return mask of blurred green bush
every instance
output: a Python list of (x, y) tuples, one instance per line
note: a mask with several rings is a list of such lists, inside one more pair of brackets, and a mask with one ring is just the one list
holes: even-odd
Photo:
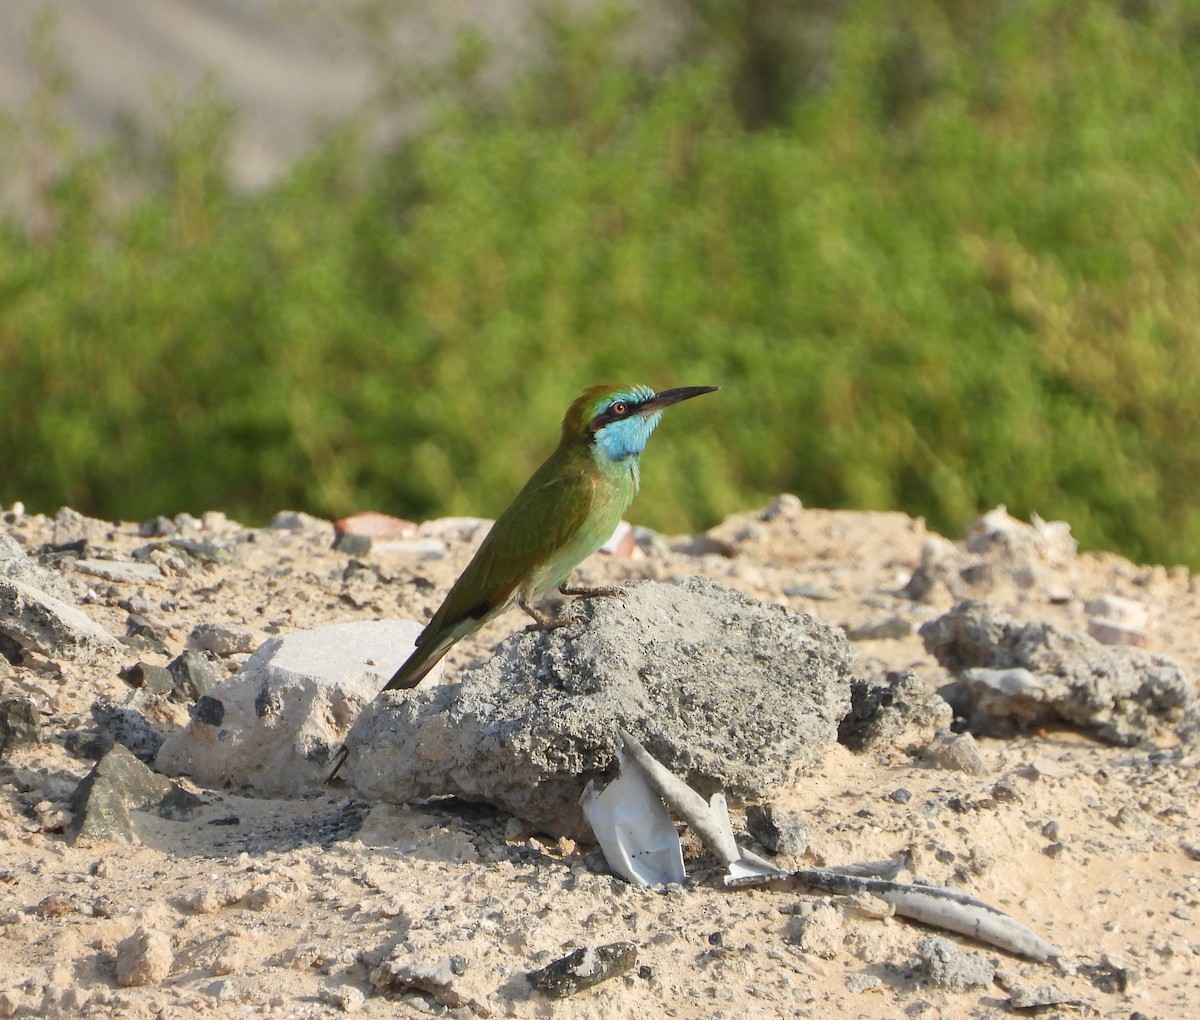
[(286, 506), (334, 516), (369, 507), (412, 516), (497, 513), (554, 443), (561, 411), (582, 386), (604, 379), (723, 386), (719, 395), (668, 416), (647, 455), (635, 519), (670, 531), (700, 527), (787, 489), (811, 505), (902, 509), (951, 534), (990, 505), (1069, 521), (1083, 545), (1200, 568), (1200, 8), (1164, 0), (1086, 6), (1062, 0), (838, 4), (696, 0), (686, 47), (655, 68), (618, 56), (634, 15), (612, 8), (588, 23), (548, 20), (545, 58), (498, 98), (474, 93), (466, 69), (423, 132), (393, 153), (368, 153), (350, 125), (265, 194), (234, 194), (222, 171), (230, 112), (214, 99), (177, 112), (164, 138), (101, 153), (76, 151), (53, 114), (53, 75), (31, 124), (8, 128), (4, 160), (55, 163), (25, 208), (0, 223), (0, 500), (126, 518), (218, 508), (253, 523)]

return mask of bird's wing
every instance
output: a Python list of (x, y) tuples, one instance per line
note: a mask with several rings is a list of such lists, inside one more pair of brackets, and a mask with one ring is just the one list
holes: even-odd
[(477, 551), (418, 640), (418, 646), (453, 634), (455, 639), (475, 628), (511, 602), (530, 575), (575, 539), (588, 520), (596, 489), (595, 480), (585, 473), (560, 473), (538, 470), (507, 510), (497, 519)]

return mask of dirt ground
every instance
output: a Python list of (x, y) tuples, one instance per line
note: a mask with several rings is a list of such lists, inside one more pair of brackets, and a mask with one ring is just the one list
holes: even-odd
[[(137, 845), (69, 845), (69, 796), (94, 763), (67, 751), (67, 736), (92, 726), (92, 702), (131, 694), (117, 670), (139, 660), (164, 664), (184, 649), (198, 624), (218, 624), (245, 649), (272, 634), (329, 623), (399, 617), (426, 620), (483, 533), (473, 521), (435, 521), (358, 556), (332, 548), (332, 527), (311, 520), (298, 529), (243, 529), (217, 512), (184, 521), (178, 535), (229, 552), (216, 557), (181, 555), (165, 545), (147, 555), (162, 577), (114, 579), (94, 562), (134, 563), (134, 551), (164, 540), (141, 536), (137, 525), (8, 513), (2, 525), (38, 561), (61, 573), (85, 612), (115, 636), (125, 635), (131, 610), (151, 623), (162, 647), (135, 647), (92, 663), (27, 656), (18, 664), (0, 662), (0, 699), (32, 695), (40, 708), (41, 743), (8, 749), (0, 767), (0, 1016), (426, 1016), (755, 1018), (759, 1017), (946, 1018), (1015, 1016), (1002, 983), (958, 988), (918, 966), (918, 944), (937, 933), (912, 922), (820, 907), (822, 896), (787, 885), (728, 891), (698, 843), (685, 833), (690, 879), (686, 885), (643, 891), (611, 878), (596, 847), (545, 837), (486, 807), (445, 801), (402, 807), (357, 802), (328, 787), (292, 802), (191, 787), (207, 804), (187, 821), (139, 813)], [(1043, 1016), (1175, 1018), (1200, 1015), (1200, 756), (1195, 746), (1116, 748), (1064, 728), (979, 740), (987, 774), (941, 770), (898, 747), (881, 756), (832, 747), (821, 765), (773, 801), (807, 826), (808, 850), (788, 866), (836, 865), (906, 856), (913, 875), (956, 885), (1019, 919), (1063, 951), (1059, 964), (1030, 962), (952, 934), (957, 947), (995, 962), (1008, 982), (1056, 986), (1068, 1002), (1043, 1009)], [(728, 520), (703, 537), (647, 540), (633, 556), (598, 554), (580, 569), (585, 584), (701, 575), (857, 633), (858, 675), (877, 681), (889, 670), (912, 670), (933, 689), (952, 679), (925, 650), (915, 629), (970, 594), (1013, 616), (1086, 631), (1089, 600), (1115, 594), (1144, 606), (1147, 650), (1170, 656), (1194, 675), (1200, 662), (1200, 587), (1183, 568), (1142, 567), (1109, 555), (1065, 555), (1021, 583), (994, 574), (968, 592), (937, 584), (920, 600), (902, 595), (930, 537), (923, 523), (898, 514), (811, 511), (786, 500)], [(625, 974), (564, 1000), (531, 990), (525, 974), (576, 949), (623, 940), (637, 944), (637, 964)], [(441, 992), (380, 979), (387, 960), (437, 963), (448, 958), (455, 977)], [(449, 678), (527, 621), (512, 612), (451, 652)], [(118, 982), (119, 960), (131, 956), (145, 964), (144, 985)], [(152, 719), (160, 728), (187, 722), (185, 705)], [(43, 548), (85, 538), (83, 558)], [(246, 654), (235, 650), (217, 662), (231, 673)], [(125, 941), (140, 929), (144, 951)]]

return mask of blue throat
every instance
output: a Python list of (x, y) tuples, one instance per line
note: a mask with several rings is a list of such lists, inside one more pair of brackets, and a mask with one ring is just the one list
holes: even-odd
[(609, 423), (595, 433), (594, 440), (597, 449), (603, 459), (612, 462), (618, 462), (638, 457), (644, 449), (651, 435), (661, 420), (662, 411), (646, 415), (634, 415), (628, 418)]

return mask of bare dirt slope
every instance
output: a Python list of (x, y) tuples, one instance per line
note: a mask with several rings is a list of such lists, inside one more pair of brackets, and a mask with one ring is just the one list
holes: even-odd
[[(410, 538), (356, 557), (331, 548), (332, 528), (318, 524), (250, 531), (211, 513), (174, 533), (202, 544), (188, 552), (168, 544), (138, 555), (160, 567), (161, 578), (125, 580), (94, 560), (125, 564), (152, 542), (133, 525), (9, 514), (3, 526), (36, 560), (47, 545), (85, 538), (84, 553), (39, 556), (66, 580), (85, 612), (116, 637), (127, 633), (131, 611), (150, 624), (150, 644), (90, 663), (33, 656), (0, 665), (0, 700), (33, 695), (41, 712), (41, 743), (6, 750), (0, 767), (0, 1016), (326, 1016), (348, 1011), (377, 1016), (654, 1017), (997, 1017), (1012, 1014), (1001, 982), (961, 988), (917, 965), (930, 928), (820, 906), (821, 896), (784, 886), (726, 892), (697, 842), (685, 836), (693, 882), (663, 891), (636, 890), (610, 877), (594, 847), (544, 838), (488, 808), (443, 802), (407, 807), (374, 806), (322, 787), (300, 801), (253, 800), (233, 790), (199, 790), (206, 804), (185, 821), (138, 813), (136, 845), (69, 845), (69, 796), (94, 763), (67, 751), (71, 735), (92, 727), (92, 702), (131, 693), (116, 671), (138, 660), (164, 664), (184, 649), (198, 625), (218, 625), (229, 655), (216, 658), (222, 676), (269, 634), (341, 621), (428, 616), (483, 532), (473, 522), (431, 521)], [(1184, 1017), (1200, 1009), (1200, 763), (1195, 746), (1114, 748), (1067, 729), (979, 739), (987, 774), (937, 769), (899, 746), (879, 756), (833, 747), (820, 767), (774, 801), (808, 827), (808, 851), (790, 866), (834, 865), (906, 855), (912, 874), (961, 887), (1018, 918), (1064, 950), (1061, 965), (1035, 964), (951, 935), (955, 945), (1001, 967), (1001, 981), (1054, 986), (1071, 1004), (1050, 1007), (1049, 1015)], [(1148, 610), (1145, 644), (1195, 672), (1200, 662), (1200, 592), (1185, 570), (1136, 566), (1113, 556), (1047, 552), (1032, 573), (1007, 570), (1003, 557), (968, 570), (928, 570), (919, 600), (904, 595), (928, 541), (953, 566), (964, 553), (903, 515), (803, 510), (784, 497), (763, 513), (741, 514), (696, 540), (647, 541), (633, 557), (597, 555), (581, 571), (585, 583), (702, 575), (858, 633), (859, 675), (877, 681), (891, 670), (912, 670), (933, 690), (951, 679), (926, 651), (915, 629), (963, 597), (981, 598), (1012, 616), (1086, 631), (1089, 601), (1108, 594), (1131, 599)], [(572, 950), (623, 940), (637, 944), (636, 967), (568, 1000), (532, 992), (524, 975)], [(526, 621), (514, 612), (450, 654), (450, 677)], [(186, 707), (164, 705), (153, 721), (161, 728), (186, 723)], [(443, 983), (407, 979), (447, 962)]]

